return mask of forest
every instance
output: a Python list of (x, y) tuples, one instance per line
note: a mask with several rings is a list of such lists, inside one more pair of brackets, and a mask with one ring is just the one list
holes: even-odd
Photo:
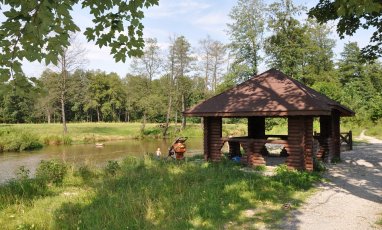
[[(229, 14), (232, 23), (228, 24), (226, 33), (230, 40), (227, 44), (208, 36), (200, 40), (197, 45), (192, 46), (186, 37), (180, 35), (169, 38), (170, 45), (165, 50), (159, 46), (156, 38), (145, 38), (145, 45), (140, 56), (131, 58), (128, 75), (124, 76), (99, 70), (86, 70), (85, 49), (76, 41), (75, 34), (71, 35), (71, 45), (59, 53), (57, 63), (50, 63), (39, 78), (28, 77), (23, 74), (15, 74), (7, 81), (0, 81), (0, 123), (99, 122), (142, 122), (143, 126), (147, 122), (165, 123), (168, 128), (170, 122), (181, 123), (182, 127), (186, 127), (186, 120), (182, 116), (182, 111), (259, 73), (259, 66), (279, 69), (288, 75), (356, 111), (356, 116), (348, 120), (355, 124), (378, 123), (382, 117), (382, 63), (376, 58), (365, 58), (365, 52), (354, 42), (346, 43), (340, 55), (336, 57), (333, 50), (337, 40), (331, 39), (332, 31), (328, 24), (319, 23), (314, 17), (305, 17), (307, 9), (290, 1), (280, 1), (267, 5), (259, 1), (250, 1), (240, 0)], [(198, 119), (190, 119), (189, 122), (198, 122)]]

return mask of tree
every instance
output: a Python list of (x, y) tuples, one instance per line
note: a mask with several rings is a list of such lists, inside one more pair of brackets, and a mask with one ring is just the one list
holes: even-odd
[(94, 18), (93, 19), (94, 25), (87, 28), (84, 33), (88, 41), (95, 41), (99, 47), (107, 46), (111, 48), (111, 53), (116, 61), (125, 61), (127, 56), (134, 56), (141, 55), (144, 43), (143, 36), (143, 26), (141, 22), (144, 16), (143, 8), (147, 8), (158, 4), (160, 0), (132, 0), (128, 1), (120, 0), (107, 0), (103, 1), (91, 0), (72, 0), (50, 1), (43, 0), (31, 1), (23, 1), (3, 0), (1, 7), (6, 10), (3, 13), (5, 17), (5, 21), (0, 25), (0, 45), (1, 49), (0, 62), (0, 80), (5, 81), (11, 76), (22, 73), (21, 66), (21, 61), (25, 59), (32, 62), (45, 60), (46, 64), (52, 63), (56, 65), (59, 60), (59, 55), (70, 46), (70, 34), (80, 31), (80, 30), (73, 20), (71, 14), (74, 5), (81, 4), (82, 9), (89, 9)]
[(362, 54), (364, 58), (370, 59), (374, 59), (382, 56), (382, 22), (381, 24), (382, 16), (382, 2), (379, 0), (365, 0), (361, 1), (357, 0), (350, 0), (346, 1), (342, 0), (320, 0), (317, 5), (309, 10), (309, 16), (316, 18), (319, 23), (326, 23), (330, 21), (337, 21), (337, 32), (341, 39), (346, 35), (351, 36), (360, 28), (367, 29), (373, 29), (374, 31), (370, 39), (370, 43), (366, 47), (362, 48)]
[(99, 71), (92, 72), (90, 72), (88, 77), (89, 83), (87, 90), (87, 96), (86, 100), (87, 102), (84, 108), (86, 112), (87, 111), (94, 110), (96, 114), (98, 122), (103, 121), (119, 121), (122, 109), (124, 107), (126, 98), (126, 92), (122, 81), (116, 73), (107, 73)]
[(207, 95), (210, 88), (215, 93), (218, 83), (220, 82), (220, 78), (222, 74), (222, 65), (224, 64), (226, 53), (226, 46), (219, 41), (213, 40), (208, 35), (207, 38), (203, 39), (199, 41), (200, 47), (199, 52), (200, 58), (201, 56), (200, 64), (202, 72), (202, 75), (204, 75), (204, 94)]
[(309, 38), (306, 32), (307, 28), (299, 22), (300, 21), (293, 17), (304, 9), (299, 6), (295, 6), (291, 0), (281, 0), (278, 2), (274, 3), (269, 6), (269, 17), (268, 24), (273, 34), (266, 39), (265, 51), (270, 57), (271, 68), (272, 67), (280, 69), (288, 75), (297, 79), (302, 78), (303, 67), (305, 62), (305, 56), (308, 45)]
[[(236, 70), (240, 69), (241, 71), (237, 73), (238, 81), (243, 81), (249, 78), (249, 77), (257, 74), (259, 63), (261, 59), (259, 52), (262, 46), (262, 41), (264, 29), (265, 19), (264, 17), (265, 7), (261, 0), (239, 0), (236, 6), (233, 7), (229, 15), (233, 22), (231, 24), (227, 24), (228, 28), (228, 32), (231, 42), (229, 46), (234, 57), (233, 67), (232, 68)], [(243, 67), (236, 67), (241, 66)]]
[(157, 39), (155, 38), (149, 38), (145, 39), (145, 45), (144, 47), (142, 56), (134, 58), (131, 65), (131, 69), (132, 69), (134, 74), (141, 75), (142, 75), (148, 78), (150, 83), (153, 79), (153, 78), (159, 74), (162, 66), (161, 50), (157, 43)]
[(134, 73), (140, 76), (146, 77), (148, 81), (145, 82), (146, 87), (142, 88), (143, 91), (139, 94), (143, 96), (144, 100), (140, 104), (143, 111), (143, 116), (142, 121), (141, 132), (144, 132), (146, 122), (149, 108), (150, 110), (153, 106), (149, 103), (142, 103), (147, 101), (147, 96), (152, 94), (151, 88), (152, 88), (151, 84), (154, 77), (159, 73), (162, 66), (162, 60), (160, 54), (160, 49), (155, 38), (147, 38), (145, 46), (142, 57), (137, 58), (133, 59), (131, 66)]
[(86, 61), (84, 58), (86, 51), (82, 46), (76, 39), (75, 34), (71, 39), (71, 46), (63, 49), (58, 58), (57, 64), (54, 65), (58, 71), (58, 75), (60, 80), (59, 83), (60, 97), (61, 111), (61, 115), (64, 135), (68, 132), (66, 122), (66, 114), (65, 110), (67, 97), (68, 84), (67, 83), (69, 75), (70, 74), (77, 69), (78, 69), (86, 63)]
[(341, 52), (341, 58), (338, 63), (338, 66), (340, 74), (340, 79), (342, 83), (344, 85), (354, 80), (362, 78), (364, 74), (363, 72), (365, 67), (365, 63), (361, 56), (361, 51), (356, 42), (352, 42), (345, 44), (343, 52)]
[(35, 104), (37, 94), (37, 90), (34, 86), (37, 82), (35, 78), (29, 79), (22, 75), (16, 76), (2, 87), (3, 96), (0, 100), (2, 109), (2, 118), (4, 122), (9, 123), (22, 123), (29, 122), (33, 121), (32, 113), (34, 104)]
[[(187, 88), (182, 87), (182, 82), (179, 78), (186, 77), (186, 72), (190, 71), (191, 63), (194, 59), (191, 56), (191, 46), (184, 36), (179, 36), (181, 37), (177, 37), (172, 45), (174, 57), (175, 71), (175, 90), (177, 91), (180, 98), (178, 98), (178, 102), (180, 102), (182, 111), (185, 111), (186, 107), (186, 94)], [(182, 128), (186, 128), (186, 118), (182, 115)], [(177, 120), (177, 116), (178, 110), (176, 110), (176, 122)]]
[(42, 112), (43, 111), (48, 123), (51, 123), (51, 120), (52, 116), (56, 110), (60, 108), (59, 104), (60, 92), (59, 85), (60, 87), (60, 78), (57, 73), (56, 73), (49, 69), (45, 69), (40, 78), (41, 85), (42, 91), (38, 99), (38, 103), (36, 105), (35, 109)]

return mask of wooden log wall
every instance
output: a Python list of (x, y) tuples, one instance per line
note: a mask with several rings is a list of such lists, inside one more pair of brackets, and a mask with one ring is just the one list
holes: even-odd
[(295, 116), (291, 117), (288, 117), (288, 143), (285, 147), (288, 153), (289, 154), (287, 158), (286, 163), (290, 168), (299, 169), (304, 169), (309, 171), (313, 171), (313, 158), (312, 154), (313, 150), (313, 118), (305, 116)]
[(257, 139), (252, 142), (247, 143), (249, 144), (243, 145), (244, 150), (248, 153), (249, 153), (247, 156), (247, 161), (248, 165), (257, 166), (261, 165), (265, 165), (266, 163), (261, 153), (266, 141), (265, 139)]
[(265, 117), (248, 117), (248, 137), (251, 138), (256, 138), (261, 139), (265, 137)]
[(204, 120), (204, 156), (205, 160), (218, 161), (222, 160), (221, 159), (221, 149), (224, 143), (222, 139), (222, 118), (220, 117), (205, 117)]

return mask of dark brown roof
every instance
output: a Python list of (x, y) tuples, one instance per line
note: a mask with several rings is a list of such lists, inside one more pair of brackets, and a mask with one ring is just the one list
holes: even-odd
[(233, 117), (264, 116), (282, 116), (305, 115), (319, 116), (320, 115), (330, 115), (333, 109), (338, 110), (342, 116), (353, 116), (354, 112), (344, 106), (322, 94), (285, 75), (285, 74), (275, 69), (271, 69), (263, 73), (253, 77), (245, 82), (209, 99), (206, 100), (183, 112), (184, 116), (198, 116), (205, 117), (210, 116)]

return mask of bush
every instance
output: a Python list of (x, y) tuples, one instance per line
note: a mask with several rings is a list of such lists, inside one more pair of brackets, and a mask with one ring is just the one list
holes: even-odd
[(71, 145), (72, 143), (72, 138), (69, 136), (63, 136), (63, 141), (64, 145)]
[(0, 152), (5, 151), (17, 151), (30, 150), (37, 149), (43, 147), (43, 144), (39, 141), (39, 137), (32, 133), (24, 131), (24, 130), (15, 129), (11, 129), (1, 130), (0, 133)]
[(292, 170), (288, 169), (287, 165), (283, 164), (285, 165), (281, 165), (277, 166), (275, 170), (276, 174), (274, 178), (279, 181), (285, 186), (289, 186), (295, 189), (302, 189), (306, 190), (312, 187), (314, 182), (318, 180), (319, 180), (320, 176), (316, 173), (312, 173), (304, 171)]
[(118, 170), (122, 169), (121, 168), (118, 162), (113, 160), (109, 160), (105, 168), (105, 172), (110, 175), (115, 176)]
[(87, 180), (93, 177), (94, 175), (94, 174), (87, 165), (84, 165), (79, 167), (76, 174), (80, 176), (83, 180)]
[(45, 184), (49, 184), (52, 183), (56, 185), (61, 185), (65, 176), (67, 172), (67, 168), (66, 164), (53, 160), (46, 161), (42, 160), (38, 167), (36, 171), (36, 179), (40, 181)]
[(16, 174), (17, 180), (21, 180), (20, 181), (29, 179), (30, 171), (29, 169), (24, 166), (20, 166), (16, 172)]

